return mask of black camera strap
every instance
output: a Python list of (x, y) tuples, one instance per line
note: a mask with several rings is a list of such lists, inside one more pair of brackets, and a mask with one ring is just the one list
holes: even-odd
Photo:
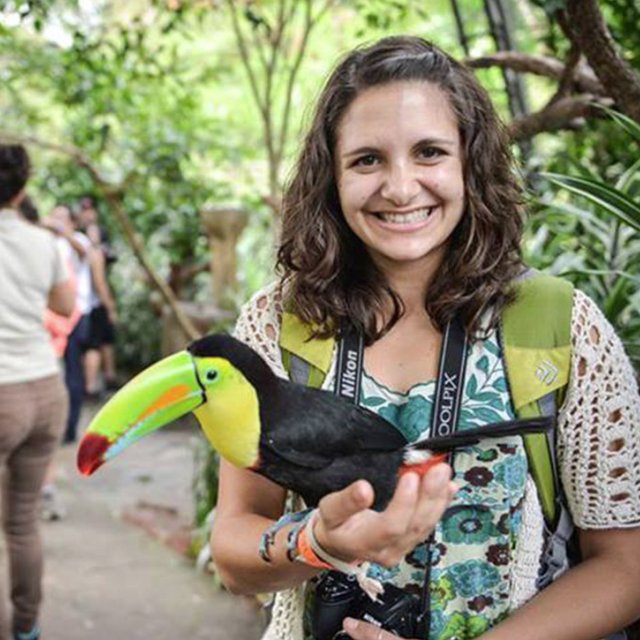
[[(443, 336), (443, 341), (440, 356), (439, 371), (436, 387), (430, 433), (432, 437), (450, 435), (457, 430), (464, 386), (464, 382), (467, 359), (467, 350), (468, 341), (466, 333), (460, 323), (454, 319), (448, 323)], [(417, 637), (426, 638), (429, 630), (431, 617), (430, 585), (432, 561), (432, 552), (434, 541), (434, 531), (426, 541), (426, 565), (420, 605), (420, 613), (417, 618)], [(453, 453), (449, 453), (447, 461), (450, 465), (453, 461)]]
[(359, 404), (360, 392), (363, 369), (364, 341), (363, 336), (352, 328), (347, 328), (342, 331), (338, 347), (336, 378), (334, 390), (337, 395), (350, 401), (355, 404)]
[[(451, 435), (456, 430), (460, 411), (466, 364), (468, 340), (463, 327), (458, 321), (454, 320), (447, 324), (443, 337), (430, 431), (430, 437)], [(336, 378), (333, 392), (357, 405), (359, 401), (363, 367), (364, 343), (362, 335), (349, 326), (341, 332), (338, 348)]]
[[(447, 324), (443, 336), (430, 430), (431, 437), (452, 435), (457, 429), (464, 385), (464, 377), (466, 368), (468, 339), (463, 325), (455, 318)], [(363, 336), (352, 327), (345, 327), (341, 333), (338, 350), (336, 377), (334, 391), (338, 395), (349, 400), (355, 404), (359, 403), (363, 366), (364, 344)], [(421, 612), (417, 619), (418, 630), (420, 637), (425, 637), (430, 624), (430, 607), (429, 588), (431, 573), (431, 550), (433, 542), (433, 533), (427, 541), (427, 561), (421, 603)]]

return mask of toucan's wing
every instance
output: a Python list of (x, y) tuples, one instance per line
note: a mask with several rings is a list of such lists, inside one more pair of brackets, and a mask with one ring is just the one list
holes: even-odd
[(494, 423), (477, 428), (458, 432), (448, 436), (434, 437), (421, 440), (410, 445), (410, 449), (426, 449), (436, 452), (449, 451), (456, 448), (476, 444), (487, 438), (497, 438), (516, 435), (524, 435), (528, 433), (549, 432), (555, 428), (555, 419), (551, 417), (540, 417), (542, 418), (523, 419)]
[(370, 451), (394, 451), (405, 447), (408, 441), (391, 423), (369, 410), (356, 406), (332, 393), (282, 381), (279, 386), (276, 396), (261, 402), (261, 421), (263, 425), (262, 444), (293, 464), (315, 468), (321, 468), (331, 463), (335, 458)]

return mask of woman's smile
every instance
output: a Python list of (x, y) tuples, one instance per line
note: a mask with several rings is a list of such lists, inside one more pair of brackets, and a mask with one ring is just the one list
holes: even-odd
[(370, 213), (380, 221), (382, 227), (387, 227), (393, 231), (406, 232), (414, 231), (423, 227), (427, 224), (432, 217), (433, 212), (436, 210), (436, 205), (431, 206), (426, 206), (414, 209), (410, 211), (375, 211)]

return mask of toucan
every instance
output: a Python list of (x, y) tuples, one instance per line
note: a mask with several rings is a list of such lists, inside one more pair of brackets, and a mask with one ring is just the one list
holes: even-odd
[(196, 340), (186, 349), (162, 360), (140, 373), (110, 399), (92, 421), (79, 446), (77, 461), (80, 472), (89, 475), (129, 445), (149, 433), (192, 411), (214, 449), (224, 458), (238, 467), (250, 469), (301, 495), (309, 506), (315, 506), (325, 494), (344, 488), (361, 477), (373, 485), (375, 497), (373, 508), (382, 510), (393, 495), (399, 476), (408, 470), (423, 474), (454, 449), (475, 444), (484, 439), (552, 430), (554, 424), (551, 418), (507, 421), (409, 444), (397, 428), (377, 414), (327, 391), (307, 387), (278, 378), (263, 359), (250, 347), (228, 335), (216, 334)]

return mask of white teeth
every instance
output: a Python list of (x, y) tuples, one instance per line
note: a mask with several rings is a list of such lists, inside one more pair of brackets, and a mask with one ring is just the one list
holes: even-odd
[(381, 212), (377, 213), (378, 217), (379, 217), (386, 222), (397, 224), (407, 224), (425, 221), (428, 219), (432, 212), (434, 207), (430, 207), (428, 208), (419, 209), (408, 213), (397, 213)]

